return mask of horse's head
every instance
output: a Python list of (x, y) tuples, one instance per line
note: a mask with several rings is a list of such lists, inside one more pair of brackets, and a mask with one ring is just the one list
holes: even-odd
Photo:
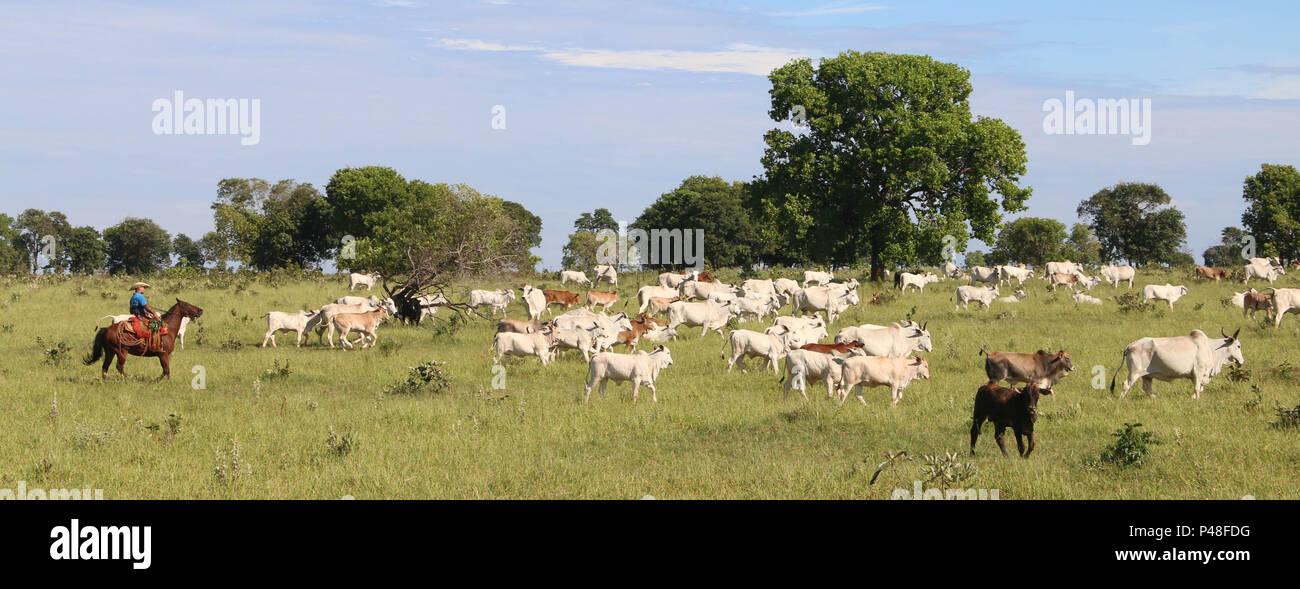
[(177, 298), (176, 303), (168, 312), (178, 314), (183, 317), (196, 318), (200, 317), (204, 311), (200, 308)]

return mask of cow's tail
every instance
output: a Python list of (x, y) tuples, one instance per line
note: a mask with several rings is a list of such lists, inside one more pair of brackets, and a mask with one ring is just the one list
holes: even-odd
[[(1113, 395), (1115, 388), (1116, 380), (1120, 371), (1125, 365), (1129, 358), (1129, 349), (1127, 346), (1122, 353), (1120, 362), (1113, 374), (1111, 382), (1109, 386), (1109, 392)], [(1130, 365), (1130, 371), (1132, 370)]]
[(979, 354), (982, 356), (987, 356), (988, 354), (987, 350), (985, 345), (980, 345), (979, 348)]
[(97, 328), (97, 332), (92, 341), (92, 348), (91, 353), (87, 354), (82, 360), (83, 364), (88, 366), (101, 359), (106, 352), (107, 345), (106, 340), (106, 336), (107, 328)]

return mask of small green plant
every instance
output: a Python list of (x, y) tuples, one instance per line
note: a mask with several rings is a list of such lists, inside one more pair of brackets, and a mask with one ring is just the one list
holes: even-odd
[(1193, 307), (1193, 311), (1198, 311), (1202, 310), (1204, 306), (1204, 302), (1197, 302)]
[(37, 336), (36, 342), (42, 349), (44, 353), (43, 363), (55, 366), (61, 366), (68, 358), (72, 349), (69, 345), (64, 342), (59, 342), (52, 347), (46, 345), (42, 337)]
[(1152, 445), (1161, 444), (1150, 431), (1139, 431), (1142, 423), (1125, 423), (1123, 428), (1117, 430), (1111, 434), (1115, 439), (1109, 446), (1105, 447), (1099, 455), (1090, 461), (1092, 466), (1107, 464), (1113, 465), (1121, 469), (1143, 466)]
[(1285, 360), (1277, 367), (1276, 373), (1279, 378), (1286, 380), (1291, 380), (1293, 376), (1293, 367), (1289, 360)]
[(246, 470), (241, 458), (241, 448), (237, 438), (230, 438), (230, 446), (228, 450), (218, 449), (213, 470), (214, 477), (219, 485), (228, 486), (236, 484)]
[(1121, 312), (1126, 314), (1132, 312), (1145, 312), (1153, 309), (1153, 305), (1149, 301), (1145, 299), (1137, 292), (1128, 292), (1115, 297), (1114, 298), (1117, 307)]
[(292, 372), (289, 367), (289, 362), (287, 359), (282, 367), (277, 359), (273, 361), (273, 367), (265, 370), (262, 376), (267, 380), (274, 380), (288, 377)]
[(1230, 382), (1237, 383), (1250, 381), (1252, 375), (1250, 370), (1245, 369), (1241, 366), (1236, 364), (1230, 364), (1226, 373), (1226, 377)]
[(84, 423), (74, 423), (72, 429), (67, 438), (71, 445), (80, 449), (85, 449), (105, 446), (117, 440), (119, 436), (118, 431), (110, 426), (98, 427)]
[[(902, 459), (909, 461), (913, 459), (904, 451), (900, 451), (896, 453), (893, 451), (887, 451), (885, 454), (885, 461), (878, 463), (875, 468), (874, 472), (869, 481), (869, 485), (874, 485), (880, 475), (886, 470), (892, 467), (897, 460)], [(869, 458), (862, 461), (869, 462)]]
[(459, 313), (452, 313), (446, 321), (438, 322), (435, 317), (435, 324), (433, 330), (433, 336), (435, 339), (445, 337), (455, 336), (468, 322), (465, 316)]
[(358, 443), (350, 430), (342, 435), (337, 434), (331, 425), (327, 433), (326, 446), (328, 451), (338, 457), (343, 457), (349, 454), (357, 448)]
[(417, 366), (409, 367), (408, 377), (404, 380), (383, 390), (385, 395), (406, 394), (412, 394), (420, 392), (440, 393), (450, 388), (451, 380), (443, 371), (444, 362), (426, 361)]
[(975, 476), (977, 469), (973, 463), (962, 461), (959, 454), (945, 451), (945, 455), (923, 455), (924, 464), (922, 471), (926, 478), (925, 483), (931, 483), (936, 482), (942, 489), (957, 488), (965, 481)]
[(1294, 429), (1300, 426), (1300, 404), (1293, 408), (1289, 408), (1276, 404), (1275, 408), (1277, 419), (1269, 424), (1272, 429)]
[(1262, 392), (1259, 386), (1251, 384), (1251, 389), (1254, 395), (1254, 396), (1246, 401), (1243, 405), (1244, 410), (1248, 413), (1255, 413), (1261, 408), (1263, 401), (1262, 396)]
[(387, 339), (380, 343), (379, 343), (377, 347), (382, 356), (388, 357), (401, 349), (402, 345), (390, 339)]

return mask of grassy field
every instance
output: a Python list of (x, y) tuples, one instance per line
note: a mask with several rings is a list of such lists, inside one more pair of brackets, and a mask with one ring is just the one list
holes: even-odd
[[(96, 317), (124, 312), (131, 278), (13, 278), (0, 280), (0, 323), (4, 408), (0, 413), (0, 487), (102, 488), (106, 498), (642, 498), (882, 498), (927, 478), (923, 456), (956, 452), (972, 469), (961, 488), (998, 489), (1001, 499), (1106, 498), (1299, 498), (1300, 430), (1271, 428), (1276, 406), (1300, 404), (1299, 376), (1290, 371), (1299, 323), (1289, 316), (1279, 331), (1242, 318), (1240, 309), (1221, 303), (1240, 284), (1198, 282), (1176, 271), (1139, 273), (1135, 290), (1148, 283), (1188, 284), (1190, 292), (1174, 310), (1120, 313), (1113, 298), (1126, 288), (1097, 287), (1103, 307), (1076, 307), (1066, 293), (1051, 295), (1038, 279), (1025, 284), (1030, 297), (1018, 305), (995, 304), (990, 312), (953, 312), (953, 280), (879, 304), (854, 307), (829, 329), (915, 317), (928, 322), (935, 348), (928, 356), (934, 378), (911, 384), (898, 407), (889, 407), (887, 389), (869, 389), (866, 408), (852, 400), (840, 407), (810, 387), (812, 402), (780, 398), (780, 385), (770, 372), (726, 373), (719, 335), (683, 329), (684, 338), (669, 345), (675, 361), (658, 379), (660, 403), (631, 403), (629, 386), (610, 386), (608, 396), (581, 403), (586, 366), (575, 352), (543, 369), (535, 359), (505, 361), (505, 389), (492, 389), (491, 323), (476, 318), (454, 333), (444, 327), (382, 325), (379, 348), (346, 352), (313, 344), (294, 349), (291, 334), (279, 336), (279, 349), (260, 349), (267, 311), (313, 307), (346, 294), (346, 279), (154, 278), (150, 299), (156, 307), (179, 297), (206, 310), (174, 357), (172, 381), (151, 382), (161, 371), (155, 359), (130, 358), (127, 379), (82, 365)], [(966, 455), (973, 392), (985, 380), (979, 344), (998, 350), (1066, 349), (1077, 369), (1040, 402), (1037, 449), (1029, 460), (1000, 457), (987, 424), (976, 457)], [(1190, 380), (1155, 384), (1156, 398), (1143, 395), (1139, 384), (1124, 400), (1092, 386), (1095, 365), (1107, 383), (1125, 345), (1138, 337), (1181, 335), (1198, 328), (1217, 336), (1220, 327), (1240, 331), (1249, 377), (1233, 382), (1222, 373), (1193, 401)], [(1140, 468), (1090, 464), (1125, 422), (1140, 422), (1159, 439)], [(383, 394), (417, 364), (438, 360), (452, 385), (439, 393)], [(896, 461), (870, 485), (876, 466), (890, 450), (915, 458)], [(624, 298), (653, 278), (628, 274), (621, 277)], [(887, 287), (866, 282), (859, 290), (864, 301)], [(206, 389), (191, 388), (195, 366), (203, 367)], [(533, 286), (556, 287), (554, 280), (533, 278)], [(1297, 277), (1288, 274), (1275, 286), (1294, 286)], [(524, 315), (518, 302), (509, 314)]]

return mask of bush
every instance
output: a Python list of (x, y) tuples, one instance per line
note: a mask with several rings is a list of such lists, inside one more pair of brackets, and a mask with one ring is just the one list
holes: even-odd
[(442, 368), (446, 363), (431, 361), (426, 361), (417, 366), (410, 367), (408, 375), (405, 380), (385, 389), (384, 393), (388, 395), (399, 394), (412, 394), (420, 392), (441, 393), (450, 387), (451, 379), (443, 373)]
[(1300, 426), (1300, 404), (1293, 408), (1288, 408), (1280, 405), (1276, 405), (1275, 409), (1278, 419), (1269, 425), (1274, 429), (1294, 429)]
[(1117, 430), (1111, 435), (1117, 439), (1105, 448), (1096, 458), (1091, 461), (1092, 465), (1110, 464), (1122, 469), (1130, 467), (1140, 467), (1144, 465), (1144, 461), (1150, 450), (1149, 446), (1161, 443), (1152, 432), (1137, 430), (1143, 425), (1140, 423), (1125, 423), (1123, 428)]

